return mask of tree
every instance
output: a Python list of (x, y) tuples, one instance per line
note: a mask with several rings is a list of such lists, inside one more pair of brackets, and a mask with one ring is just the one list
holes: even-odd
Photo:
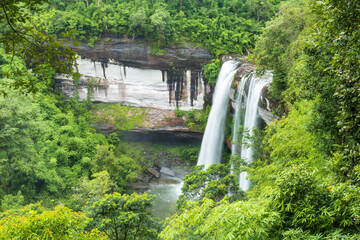
[(96, 173), (92, 174), (92, 179), (90, 180), (85, 177), (82, 180), (77, 186), (72, 188), (73, 192), (74, 192), (70, 200), (71, 208), (74, 210), (79, 210), (83, 209), (87, 202), (92, 200), (94, 198), (98, 199), (106, 194), (111, 192), (116, 186), (116, 184), (110, 180), (110, 176), (106, 170)]
[(213, 86), (216, 84), (217, 78), (221, 68), (221, 63), (220, 59), (213, 59), (210, 63), (204, 66), (203, 70), (205, 79), (206, 79), (211, 86)]
[(12, 209), (18, 209), (24, 206), (24, 197), (21, 193), (21, 191), (17, 191), (19, 192), (15, 195), (9, 194), (10, 195), (5, 195), (1, 201), (1, 209), (2, 211), (6, 211)]
[(139, 35), (144, 35), (144, 31), (146, 27), (146, 22), (147, 18), (145, 10), (142, 8), (141, 8), (136, 12), (131, 14), (130, 17), (130, 30), (133, 32), (134, 36)]
[(272, 69), (274, 74), (273, 80), (269, 90), (271, 97), (280, 103), (276, 112), (280, 117), (284, 112), (284, 96), (285, 90), (289, 87), (288, 80), (288, 74), (293, 64), (293, 60), (296, 59), (297, 47), (296, 41), (303, 31), (307, 27), (312, 25), (311, 19), (308, 8), (305, 0), (298, 0), (294, 1), (286, 1), (281, 4), (277, 17), (266, 23), (266, 27), (263, 29), (263, 33), (259, 37), (254, 52), (256, 58), (257, 70), (259, 73), (265, 69)]
[(274, 190), (271, 195), (271, 204), (273, 209), (278, 212), (282, 222), (281, 227), (283, 230), (298, 229), (309, 232), (313, 234), (320, 233), (324, 235), (330, 235), (342, 228), (343, 233), (355, 234), (359, 233), (359, 229), (358, 220), (360, 213), (358, 205), (360, 200), (358, 192), (360, 190), (349, 184), (341, 184), (331, 185), (323, 178), (320, 180), (316, 169), (302, 165), (295, 165), (279, 174), (275, 183)]
[(151, 23), (155, 28), (155, 29), (158, 33), (158, 44), (161, 45), (165, 45), (168, 43), (171, 36), (171, 17), (168, 11), (161, 7), (157, 9), (156, 10), (154, 14), (150, 16)]
[(101, 199), (90, 204), (88, 207), (86, 215), (93, 219), (87, 226), (88, 229), (98, 228), (99, 230), (104, 232), (111, 239), (117, 240), (121, 239), (125, 240), (130, 239), (156, 239), (160, 229), (160, 226), (156, 218), (152, 216), (149, 209), (155, 196), (146, 194), (147, 193), (141, 195), (134, 193), (131, 195), (122, 195), (118, 193), (114, 193), (112, 194), (107, 194)]
[(197, 200), (207, 198), (217, 202), (221, 200), (226, 196), (229, 196), (229, 199), (233, 201), (239, 199), (243, 193), (239, 189), (238, 184), (235, 180), (235, 176), (233, 174), (229, 174), (230, 170), (226, 165), (222, 164), (213, 164), (207, 169), (203, 171), (203, 166), (196, 166), (193, 172), (185, 176), (184, 180), (184, 184), (182, 188), (182, 195), (179, 196), (178, 204), (178, 208), (182, 208), (186, 200)]
[(139, 169), (139, 167), (135, 161), (131, 158), (125, 155), (118, 156), (120, 157), (115, 156), (112, 146), (103, 146), (99, 145), (97, 148), (97, 153), (92, 163), (93, 165), (93, 172), (100, 172), (106, 170), (108, 173), (112, 181), (117, 184), (118, 187), (122, 190), (127, 187), (129, 183), (134, 181), (137, 177), (137, 172)]
[(311, 8), (317, 17), (317, 23), (312, 30), (300, 43), (299, 55), (290, 72), (289, 82), (292, 87), (287, 94), (293, 101), (300, 97), (311, 99), (317, 99), (317, 103), (312, 110), (313, 114), (309, 127), (316, 133), (318, 140), (325, 147), (328, 155), (333, 155), (331, 162), (333, 169), (337, 174), (338, 180), (343, 182), (350, 181), (358, 186), (360, 182), (359, 160), (360, 156), (360, 117), (359, 113), (360, 109), (360, 71), (360, 64), (356, 49), (360, 47), (359, 42), (360, 36), (359, 27), (359, 14), (357, 10), (360, 6), (358, 1), (338, 0), (329, 0), (315, 3)]
[(57, 206), (52, 210), (47, 210), (39, 203), (35, 204), (29, 205), (15, 212), (5, 212), (0, 220), (0, 239), (74, 239), (105, 240), (107, 238), (97, 230), (93, 229), (89, 232), (84, 231), (84, 228), (88, 220), (82, 213), (74, 212), (70, 209), (63, 206)]
[[(360, 32), (359, 28), (360, 20), (360, 14), (358, 10), (360, 6), (359, 1), (341, 0), (331, 0), (318, 3), (315, 8), (324, 18), (322, 22), (318, 24), (318, 30), (315, 35), (319, 48), (327, 46), (330, 50), (330, 59), (326, 58), (319, 59), (327, 62), (327, 68), (314, 70), (322, 70), (327, 72), (330, 78), (335, 79), (334, 90), (333, 94), (340, 109), (335, 117), (337, 129), (341, 138), (341, 143), (338, 143), (337, 150), (333, 160), (333, 165), (336, 170), (341, 181), (351, 180), (353, 184), (360, 186), (360, 166), (359, 162), (360, 156), (360, 83), (360, 63), (357, 49), (360, 49)], [(353, 19), (351, 22), (347, 19)]]
[(243, 201), (238, 201), (230, 203), (224, 199), (219, 202), (215, 202), (209, 199), (205, 198), (203, 200), (195, 202), (191, 201), (186, 202), (184, 210), (166, 219), (165, 224), (165, 229), (161, 232), (160, 237), (166, 240), (184, 239), (188, 240), (207, 239), (211, 240), (222, 239), (279, 239), (281, 238), (271, 237), (273, 230), (279, 223), (279, 215), (268, 207), (270, 203), (267, 199)]
[(1, 191), (5, 194), (12, 194), (17, 193), (20, 189), (27, 200), (32, 199), (36, 196), (36, 184), (42, 181), (56, 181), (56, 178), (48, 168), (44, 160), (40, 158), (38, 151), (40, 144), (37, 144), (51, 131), (47, 123), (41, 119), (42, 117), (36, 105), (27, 96), (18, 96), (18, 92), (10, 91), (7, 97), (0, 97), (0, 187)]
[[(69, 47), (65, 47), (62, 43), (53, 36), (44, 33), (39, 30), (40, 28), (39, 23), (30, 23), (30, 12), (39, 12), (42, 8), (42, 4), (47, 3), (47, 0), (5, 0), (0, 2), (0, 9), (1, 31), (0, 42), (5, 48), (6, 52), (10, 53), (13, 55), (21, 55), (25, 59), (27, 64), (32, 68), (34, 73), (39, 75), (40, 79), (42, 76), (41, 71), (44, 66), (55, 68), (58, 73), (73, 74), (72, 64), (75, 60), (75, 54)], [(20, 80), (10, 83), (10, 87), (19, 88), (28, 93), (33, 93), (37, 91), (35, 81), (30, 81), (26, 83)], [(13, 75), (21, 75), (21, 72), (10, 69)], [(0, 93), (6, 94), (6, 90), (2, 89)], [(65, 33), (66, 37), (71, 36)], [(76, 78), (78, 76), (72, 75)]]

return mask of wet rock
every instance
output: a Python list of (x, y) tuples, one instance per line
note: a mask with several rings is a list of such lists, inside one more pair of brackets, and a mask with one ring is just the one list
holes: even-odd
[(155, 177), (158, 178), (160, 178), (160, 173), (156, 170), (153, 168), (148, 168), (147, 171)]
[(161, 174), (163, 174), (173, 177), (175, 177), (175, 172), (168, 168), (164, 167), (162, 167), (160, 171)]
[(200, 143), (202, 139), (203, 133), (199, 132), (194, 132), (181, 128), (183, 127), (175, 128), (168, 127), (166, 128), (158, 129), (154, 129), (136, 128), (132, 130), (128, 131), (117, 131), (120, 138), (128, 141), (135, 142), (143, 141), (154, 142), (175, 143), (179, 142), (180, 143)]
[[(262, 120), (263, 120), (267, 123), (275, 119), (275, 117), (272, 112), (275, 108), (275, 105), (269, 96), (268, 91), (270, 85), (268, 84), (263, 87), (262, 92), (259, 103), (258, 113)], [(249, 74), (255, 71), (255, 67), (252, 63), (246, 62), (242, 62), (239, 66), (236, 74), (235, 75), (235, 89), (238, 89), (238, 86), (240, 81), (244, 76)], [(235, 100), (235, 95), (237, 94), (232, 94), (228, 97), (230, 97), (231, 102), (231, 111), (234, 112), (235, 110), (236, 105)], [(244, 91), (247, 92), (247, 90)]]
[(252, 72), (255, 70), (255, 66), (251, 63), (247, 62), (241, 62), (239, 66), (237, 72), (235, 76), (235, 80), (240, 81), (240, 80), (243, 76)]
[[(204, 97), (207, 88), (200, 69), (195, 70), (185, 69), (170, 70), (148, 69), (143, 69), (139, 66), (135, 67), (127, 67), (118, 62), (110, 62), (105, 64), (99, 60), (93, 60), (81, 58), (77, 60), (77, 68), (81, 76), (77, 89), (80, 99), (87, 99), (88, 96), (93, 102), (112, 103), (119, 103), (136, 107), (142, 107), (162, 109), (172, 109), (179, 108), (183, 110), (198, 109), (202, 109), (204, 105)], [(64, 75), (58, 75), (55, 80), (62, 91), (68, 96), (72, 96), (75, 91), (75, 86), (72, 80)]]
[(193, 46), (191, 44), (187, 43), (180, 45), (173, 45), (164, 49), (166, 53), (159, 56), (151, 55), (151, 51), (150, 48), (145, 40), (137, 39), (131, 39), (124, 37), (122, 38), (116, 38), (107, 42), (103, 40), (93, 48), (89, 47), (85, 44), (78, 46), (72, 46), (72, 48), (82, 56), (95, 60), (101, 60), (106, 62), (110, 59), (121, 63), (125, 66), (133, 67), (150, 68), (164, 70), (174, 67), (177, 68), (200, 69), (202, 64), (210, 62), (213, 57), (209, 50)]

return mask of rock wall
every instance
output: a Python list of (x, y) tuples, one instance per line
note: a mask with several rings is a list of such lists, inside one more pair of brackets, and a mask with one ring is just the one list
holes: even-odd
[[(165, 49), (166, 53), (162, 56), (154, 56), (150, 54), (150, 48), (144, 40), (135, 40), (127, 38), (117, 38), (110, 41), (103, 40), (92, 49), (84, 44), (72, 47), (80, 56), (77, 60), (77, 67), (79, 72), (82, 76), (79, 83), (78, 90), (80, 99), (85, 99), (89, 96), (93, 102), (114, 103), (120, 103), (137, 107), (143, 107), (161, 109), (173, 109), (178, 108), (183, 110), (200, 109), (204, 109), (206, 95), (212, 94), (210, 88), (205, 82), (202, 77), (202, 65), (207, 63), (213, 58), (209, 51), (198, 47), (194, 47), (189, 44), (171, 46)], [(59, 75), (56, 80), (60, 87), (67, 96), (71, 96), (75, 90), (72, 80), (63, 75)]]
[(167, 70), (171, 68), (201, 69), (201, 65), (210, 62), (213, 57), (209, 51), (192, 45), (188, 43), (173, 45), (164, 49), (166, 53), (159, 56), (151, 55), (151, 50), (147, 42), (143, 40), (124, 38), (116, 38), (109, 41), (103, 40), (93, 48), (89, 47), (85, 44), (78, 46), (70, 46), (80, 55), (95, 61), (108, 62), (110, 59), (128, 67), (147, 68), (162, 70)]

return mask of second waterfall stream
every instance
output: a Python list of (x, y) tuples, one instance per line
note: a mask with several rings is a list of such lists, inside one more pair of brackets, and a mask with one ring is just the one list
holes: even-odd
[(212, 107), (208, 119), (201, 146), (201, 148), (198, 160), (197, 165), (203, 165), (206, 170), (211, 164), (216, 163), (220, 163), (221, 159), (224, 137), (224, 129), (228, 107), (229, 95), (230, 90), (233, 79), (236, 72), (236, 69), (239, 63), (238, 61), (228, 61), (223, 64), (217, 79), (214, 95), (213, 94)]
[[(258, 106), (261, 95), (263, 89), (266, 84), (270, 83), (272, 77), (272, 73), (266, 72), (264, 76), (258, 77), (253, 73), (248, 76), (243, 77), (241, 80), (238, 91), (239, 93), (237, 100), (237, 104), (235, 114), (235, 122), (233, 132), (233, 142), (236, 142), (237, 138), (237, 131), (239, 126), (242, 124), (245, 130), (249, 130), (251, 135), (254, 127), (257, 127), (258, 117)], [(247, 163), (251, 163), (253, 160), (253, 148), (243, 145), (241, 147), (241, 158), (245, 160)], [(249, 190), (250, 185), (250, 181), (247, 177), (247, 172), (242, 172), (239, 177), (240, 188), (245, 191)], [(245, 119), (241, 120), (240, 109), (245, 106), (245, 113), (244, 118)], [(235, 144), (233, 144), (232, 149), (232, 154), (238, 153)], [(247, 86), (247, 89), (244, 88)]]

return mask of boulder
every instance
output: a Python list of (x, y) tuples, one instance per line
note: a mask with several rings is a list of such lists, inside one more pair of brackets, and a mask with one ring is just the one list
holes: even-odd
[(172, 177), (176, 177), (175, 176), (174, 170), (173, 172), (171, 169), (164, 167), (162, 167), (160, 171), (161, 174), (164, 174)]

